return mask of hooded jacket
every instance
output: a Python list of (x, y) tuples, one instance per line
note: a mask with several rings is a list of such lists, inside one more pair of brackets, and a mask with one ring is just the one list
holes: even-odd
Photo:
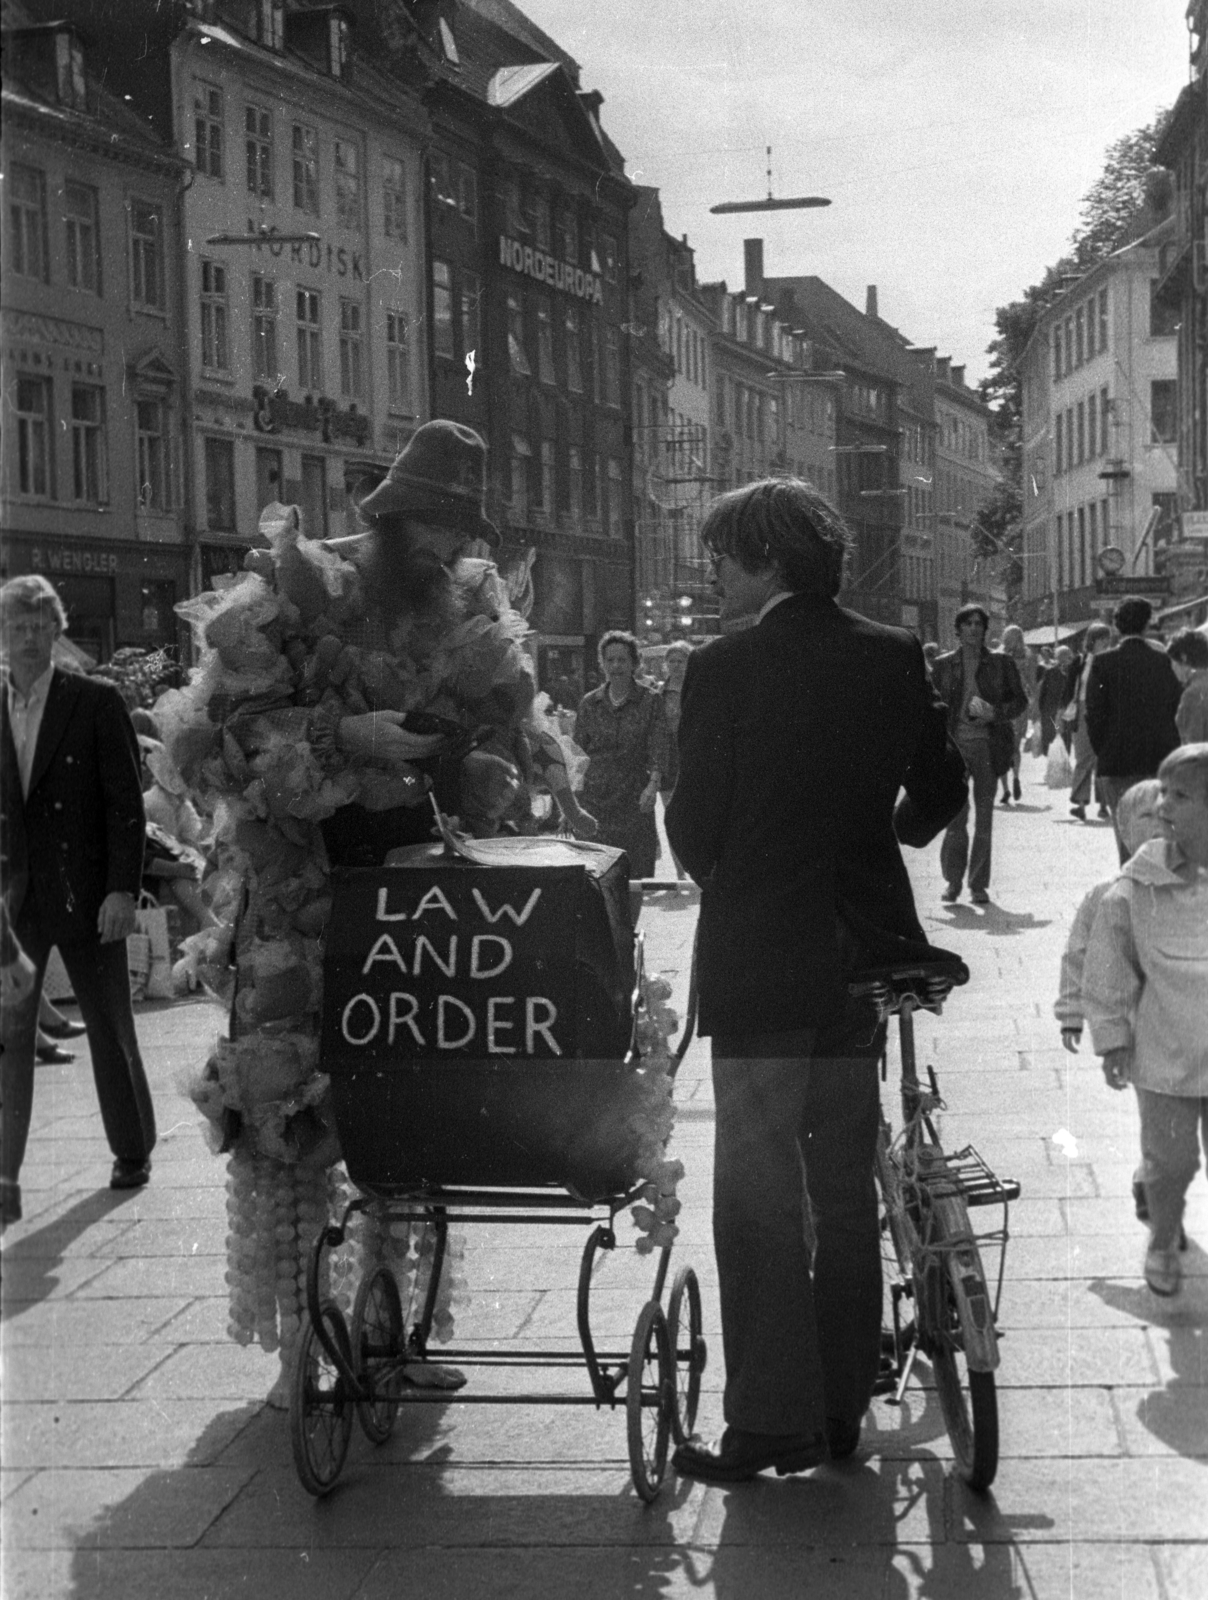
[(1139, 1087), (1173, 1096), (1208, 1097), (1208, 872), (1187, 861), (1174, 843), (1153, 839), (1140, 848), (1104, 895), (1091, 932), (1083, 979), (1083, 1000), (1095, 1050), (1101, 1056), (1114, 1049), (1131, 1047), (1134, 1054), (1131, 1080)]

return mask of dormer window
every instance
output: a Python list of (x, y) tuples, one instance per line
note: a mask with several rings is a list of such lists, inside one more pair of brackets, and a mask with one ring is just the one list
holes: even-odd
[(258, 20), (258, 42), (266, 48), (278, 52), (282, 51), (284, 44), (284, 0), (259, 0)]
[(67, 29), (55, 33), (55, 51), (57, 90), (60, 104), (84, 111), (86, 107), (86, 88), (83, 51), (78, 38)]
[(329, 70), (333, 78), (339, 79), (343, 78), (347, 62), (349, 42), (349, 28), (347, 20), (341, 15), (333, 13), (329, 19)]
[(460, 65), (458, 52), (452, 31), (446, 20), (442, 17), (439, 21), (439, 34), (441, 46), (446, 59), (454, 66)]

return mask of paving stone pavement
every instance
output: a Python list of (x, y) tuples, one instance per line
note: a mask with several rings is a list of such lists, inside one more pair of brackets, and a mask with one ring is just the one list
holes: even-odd
[[(915, 1385), (900, 1409), (876, 1401), (854, 1465), (722, 1491), (668, 1478), (655, 1504), (643, 1507), (629, 1484), (624, 1416), (586, 1407), (404, 1406), (393, 1439), (375, 1450), (357, 1431), (340, 1484), (322, 1503), (304, 1494), (293, 1472), (286, 1415), (265, 1405), (277, 1362), (226, 1340), (223, 1165), (209, 1154), (180, 1082), (224, 1020), (218, 1008), (199, 1002), (139, 1010), (162, 1132), (149, 1189), (115, 1196), (84, 1049), (74, 1065), (39, 1069), (30, 1156), (22, 1177), (27, 1217), (3, 1239), (3, 1593), (7, 1600), (157, 1600), (166, 1595), (340, 1600), (665, 1597), (980, 1600), (1202, 1600), (1208, 1593), (1208, 1185), (1197, 1177), (1189, 1208), (1185, 1292), (1164, 1304), (1141, 1281), (1142, 1236), (1128, 1195), (1137, 1138), (1132, 1098), (1106, 1089), (1093, 1056), (1064, 1054), (1050, 1013), (1060, 949), (1080, 894), (1114, 865), (1110, 829), (1075, 823), (1028, 762), (1023, 804), (996, 810), (993, 904), (941, 906), (936, 846), (909, 859), (929, 935), (967, 958), (974, 982), (917, 1031), (949, 1105), (942, 1127), (949, 1148), (972, 1141), (998, 1172), (1018, 1178), (1002, 1303), (1001, 1466), (991, 1494), (977, 1497), (956, 1480), (933, 1391)], [(476, 1343), (524, 1337), (572, 1349), (580, 1236), (572, 1231), (486, 1227), (470, 1230), (465, 1263), (471, 1294), (457, 1336)], [(720, 1428), (721, 1361), (709, 1220), (712, 1107), (706, 1047), (694, 1044), (679, 1075), (674, 1149), (688, 1165), (676, 1262), (692, 1261), (701, 1277), (711, 1356), (700, 1411), (703, 1432)], [(651, 1282), (651, 1267), (624, 1247), (603, 1261), (592, 1316), (597, 1339), (624, 1349)], [(696, 916), (696, 895), (659, 895), (644, 911), (650, 965), (671, 973), (682, 1008)]]

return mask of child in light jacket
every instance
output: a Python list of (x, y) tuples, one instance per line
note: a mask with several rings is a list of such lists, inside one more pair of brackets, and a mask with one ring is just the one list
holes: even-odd
[(1201, 1143), (1208, 1152), (1208, 861), (1208, 742), (1182, 746), (1165, 758), (1157, 774), (1162, 787), (1159, 809), (1170, 838), (1151, 840), (1136, 852), (1101, 899), (1087, 946), (1082, 987), (1086, 1019), (1109, 1086), (1119, 1090), (1132, 1081), (1140, 1108), (1142, 1156), (1151, 1233), (1143, 1271), (1150, 1289), (1158, 1295), (1176, 1295), (1183, 1279), (1178, 1247), (1186, 1192), (1199, 1168)]

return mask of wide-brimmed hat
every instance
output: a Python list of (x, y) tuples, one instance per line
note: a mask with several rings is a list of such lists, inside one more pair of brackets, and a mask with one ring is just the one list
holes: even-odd
[(486, 467), (486, 444), (474, 430), (450, 420), (441, 419), (422, 424), (395, 460), (385, 478), (359, 504), (360, 512), (369, 517), (404, 514), (441, 526), (463, 529), (469, 538), (481, 538), (494, 547), (501, 543), (497, 527), (485, 517)]

